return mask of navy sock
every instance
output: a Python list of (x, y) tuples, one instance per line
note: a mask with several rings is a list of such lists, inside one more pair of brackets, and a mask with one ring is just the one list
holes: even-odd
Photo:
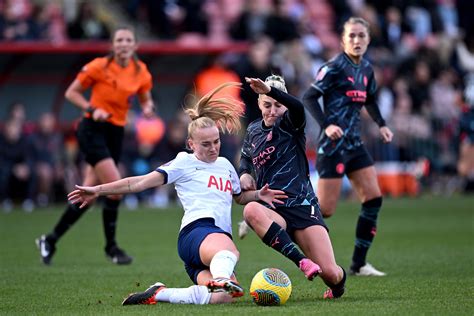
[(279, 252), (292, 261), (299, 267), (299, 262), (306, 257), (298, 250), (298, 249), (291, 239), (287, 232), (280, 226), (277, 223), (273, 222), (268, 230), (262, 239), (265, 244)]
[(378, 213), (382, 204), (382, 197), (378, 197), (362, 204), (361, 213), (360, 213), (356, 228), (356, 237), (354, 250), (352, 260), (351, 270), (357, 272), (366, 262), (367, 253), (376, 234), (377, 221)]
[(116, 246), (116, 242), (115, 238), (116, 234), (116, 226), (118, 215), (118, 207), (121, 201), (122, 200), (114, 200), (109, 198), (105, 198), (104, 203), (102, 215), (103, 221), (103, 226), (106, 242), (106, 250), (110, 249), (111, 247)]
[(51, 233), (46, 236), (47, 242), (54, 244), (63, 236), (65, 232), (69, 230), (72, 225), (86, 212), (89, 207), (79, 208), (79, 203), (77, 204), (69, 204), (59, 220)]

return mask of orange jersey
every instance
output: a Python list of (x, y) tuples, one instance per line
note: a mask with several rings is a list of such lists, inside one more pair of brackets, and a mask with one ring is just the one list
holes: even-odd
[(151, 90), (152, 86), (152, 77), (146, 66), (143, 62), (139, 61), (140, 71), (136, 71), (135, 63), (131, 61), (126, 67), (122, 67), (113, 60), (107, 65), (107, 57), (101, 57), (93, 60), (84, 66), (76, 78), (84, 89), (91, 88), (90, 102), (93, 107), (103, 109), (112, 115), (107, 121), (115, 125), (122, 126), (126, 125), (126, 117), (134, 95), (145, 93)]

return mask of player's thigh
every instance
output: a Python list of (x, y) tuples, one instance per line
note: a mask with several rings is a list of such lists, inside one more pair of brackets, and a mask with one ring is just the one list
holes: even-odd
[(337, 203), (339, 199), (342, 185), (342, 178), (321, 178), (318, 180), (317, 195), (322, 213), (324, 217), (327, 217), (333, 215), (336, 209)]
[(318, 264), (322, 268), (323, 274), (337, 273), (338, 268), (336, 262), (333, 249), (329, 235), (325, 227), (318, 225), (313, 225), (301, 230), (295, 230), (294, 237), (296, 242), (306, 256)]
[(244, 208), (244, 219), (252, 228), (256, 232), (258, 236), (262, 237), (266, 233), (272, 222), (275, 222), (283, 228), (286, 229), (287, 225), (283, 217), (274, 211), (268, 208), (257, 202), (249, 202)]
[(111, 158), (105, 158), (95, 164), (94, 169), (96, 175), (100, 183), (106, 183), (114, 181), (121, 179), (121, 177), (118, 169), (113, 159)]
[(377, 197), (381, 196), (380, 188), (378, 183), (376, 171), (374, 166), (370, 166), (357, 170), (353, 171), (347, 175), (349, 179), (350, 179), (351, 183), (359, 198), (362, 203), (370, 200)]
[(233, 253), (239, 258), (239, 253), (234, 243), (231, 238), (227, 235), (222, 233), (212, 233), (207, 235), (200, 245), (199, 252), (202, 263), (208, 266), (216, 253), (223, 250), (227, 250)]

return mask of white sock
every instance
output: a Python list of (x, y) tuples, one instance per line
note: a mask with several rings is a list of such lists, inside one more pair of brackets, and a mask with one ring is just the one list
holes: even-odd
[(159, 302), (166, 302), (174, 304), (194, 304), (201, 305), (208, 304), (210, 300), (211, 296), (206, 286), (194, 285), (187, 288), (165, 288), (159, 291), (155, 296), (155, 300)]
[(216, 253), (212, 259), (210, 265), (210, 271), (213, 278), (220, 277), (230, 278), (232, 276), (235, 266), (237, 263), (237, 258), (235, 254), (227, 250), (223, 250)]

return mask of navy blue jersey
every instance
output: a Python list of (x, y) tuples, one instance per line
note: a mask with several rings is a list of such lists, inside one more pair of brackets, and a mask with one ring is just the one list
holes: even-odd
[[(324, 129), (331, 124), (337, 125), (343, 130), (344, 134), (342, 138), (334, 141), (330, 140), (323, 132), (319, 145), (319, 153), (323, 153), (329, 156), (336, 152), (349, 151), (363, 144), (362, 143), (360, 132), (360, 113), (362, 106), (366, 106), (369, 113), (379, 126), (386, 125), (379, 112), (378, 107), (375, 101), (376, 85), (373, 70), (369, 62), (363, 58), (359, 64), (354, 64), (345, 53), (341, 53), (333, 59), (324, 64), (320, 69), (315, 80), (310, 89), (316, 90), (316, 98), (305, 100), (306, 106), (313, 109), (312, 113)], [(323, 115), (317, 115), (313, 114), (319, 105), (315, 99), (322, 95), (324, 103)]]
[[(305, 122), (303, 106), (299, 100), (285, 93), (272, 88), (272, 91), (268, 95), (287, 107), (288, 111), (270, 127), (266, 127), (263, 120), (254, 121), (248, 126), (242, 149), (240, 172), (254, 173), (258, 189), (268, 183), (270, 188), (282, 190), (288, 195), (284, 205), (275, 204), (276, 207), (282, 206), (291, 207), (302, 205), (317, 205), (317, 199), (309, 179), (309, 169), (305, 151), (305, 143), (306, 139), (304, 131)], [(294, 112), (300, 113), (297, 117), (293, 116)]]

